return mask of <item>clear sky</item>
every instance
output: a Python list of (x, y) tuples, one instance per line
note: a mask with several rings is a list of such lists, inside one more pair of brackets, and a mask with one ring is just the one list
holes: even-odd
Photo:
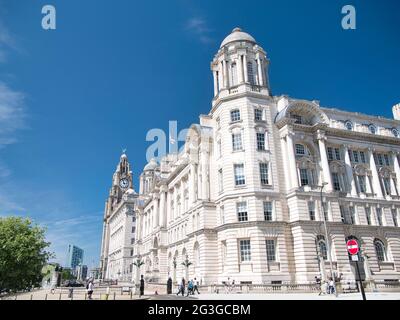
[[(85, 264), (98, 264), (104, 204), (122, 148), (126, 148), (138, 190), (138, 175), (146, 162), (146, 149), (151, 143), (146, 141), (146, 133), (153, 128), (168, 130), (168, 121), (177, 120), (179, 131), (198, 121), (198, 115), (209, 113), (213, 91), (210, 63), (222, 40), (236, 25), (250, 33), (266, 51), (271, 61), (270, 82), (274, 95), (287, 94), (293, 97), (320, 101), (321, 105), (388, 117), (392, 118), (391, 107), (400, 101), (400, 2), (396, 0), (297, 1), (213, 1), (171, 0), (167, 1), (79, 0), (0, 0), (0, 215), (15, 215), (27, 216), (48, 227), (48, 237), (59, 261), (64, 263), (68, 242), (85, 249)], [(347, 4), (355, 5), (357, 15), (357, 30), (343, 30), (341, 26), (341, 8)], [(41, 8), (47, 4), (53, 4), (57, 11), (56, 30), (43, 31)]]

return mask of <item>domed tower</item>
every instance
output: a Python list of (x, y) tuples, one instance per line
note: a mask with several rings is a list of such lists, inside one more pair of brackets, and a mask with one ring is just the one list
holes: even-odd
[(214, 101), (219, 97), (223, 97), (233, 93), (241, 93), (247, 91), (256, 91), (270, 95), (268, 75), (268, 69), (269, 61), (264, 50), (258, 45), (253, 37), (239, 28), (235, 28), (222, 42), (218, 51), (211, 63), (211, 69), (213, 73), (214, 83)]
[(153, 157), (146, 165), (143, 170), (143, 172), (140, 177), (140, 193), (141, 195), (145, 195), (149, 193), (152, 189), (156, 180), (157, 176), (159, 175), (160, 169), (160, 168), (157, 162)]

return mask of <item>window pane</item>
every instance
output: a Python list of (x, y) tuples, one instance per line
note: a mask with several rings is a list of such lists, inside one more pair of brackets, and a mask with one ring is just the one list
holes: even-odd
[(296, 150), (296, 154), (299, 155), (305, 155), (305, 148), (304, 146), (300, 144), (296, 144), (295, 146)]
[(261, 151), (264, 150), (265, 150), (265, 133), (258, 133), (256, 134), (257, 138), (257, 150)]
[(234, 165), (235, 183), (235, 185), (244, 185), (245, 183), (244, 169), (244, 165), (242, 164), (236, 164), (238, 165)]
[(310, 220), (314, 221), (315, 219), (315, 202), (313, 201), (308, 201), (308, 207)]
[(339, 148), (335, 148), (335, 154), (336, 160), (340, 160), (341, 159), (340, 155), (340, 151)]
[(240, 253), (241, 261), (251, 261), (251, 253), (250, 240), (240, 240)]
[(264, 209), (264, 217), (265, 221), (271, 221), (273, 220), (272, 213), (273, 215), (272, 208), (272, 202), (263, 201), (265, 202), (263, 203)]
[(260, 163), (259, 168), (260, 166), (260, 174), (261, 184), (264, 185), (269, 185), (269, 177), (268, 164), (266, 163)]
[(308, 175), (308, 170), (306, 169), (300, 169), (300, 174), (301, 186), (307, 185), (309, 184)]
[(237, 203), (237, 209), (238, 221), (242, 222), (243, 221), (248, 221), (247, 207), (247, 203), (245, 202), (241, 202)]
[(262, 110), (260, 109), (255, 109), (255, 120), (257, 121), (261, 121), (262, 119)]
[(232, 122), (239, 121), (240, 119), (240, 111), (237, 109), (233, 110), (231, 112), (231, 120)]
[(397, 227), (398, 225), (397, 218), (397, 214), (396, 210), (397, 211), (396, 209), (392, 209), (391, 211), (392, 213), (392, 217), (394, 225), (395, 226)]
[(242, 149), (242, 138), (240, 133), (236, 133), (238, 134), (232, 134), (232, 145), (233, 151), (243, 150)]
[(369, 225), (371, 225), (371, 209), (368, 207), (365, 208), (367, 223)]
[(378, 223), (379, 227), (380, 226), (384, 225), (382, 223), (382, 210), (381, 208), (377, 208), (376, 211)]
[(376, 253), (378, 261), (385, 261), (385, 253), (384, 246), (382, 242), (378, 240), (375, 240), (374, 243)]
[(275, 240), (266, 240), (267, 259), (268, 262), (275, 262), (276, 260), (275, 244)]
[(333, 149), (330, 147), (328, 147), (327, 150), (328, 158), (329, 160), (333, 160)]

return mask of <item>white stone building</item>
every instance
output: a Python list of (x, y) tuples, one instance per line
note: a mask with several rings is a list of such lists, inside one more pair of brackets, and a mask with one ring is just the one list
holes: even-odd
[[(133, 258), (144, 260), (140, 271), (148, 280), (165, 282), (169, 275), (177, 280), (182, 277), (199, 278), (203, 284), (221, 283), (229, 277), (239, 283), (312, 283), (316, 274), (326, 277), (330, 267), (329, 256), (336, 274), (342, 274), (343, 281), (355, 279), (354, 262), (350, 261), (346, 248), (346, 239), (355, 238), (360, 242), (363, 278), (379, 280), (400, 280), (400, 274), (400, 170), (399, 163), (400, 141), (400, 105), (393, 107), (394, 120), (322, 107), (319, 102), (272, 95), (269, 84), (267, 55), (252, 36), (236, 28), (223, 41), (211, 64), (214, 81), (214, 96), (209, 114), (200, 116), (200, 124), (191, 125), (182, 153), (164, 156), (158, 164), (154, 159), (148, 163), (140, 177), (140, 197), (143, 201), (138, 209), (136, 235)], [(112, 215), (126, 205), (124, 200), (112, 209), (110, 202), (115, 202), (118, 182), (114, 181), (114, 188), (105, 215)], [(327, 251), (323, 219), (327, 220), (330, 255)], [(109, 248), (102, 253), (109, 260), (113, 250)], [(324, 207), (321, 206), (320, 186), (326, 183), (322, 193)], [(105, 234), (113, 223), (106, 218)], [(187, 269), (183, 263), (186, 259), (192, 263)]]
[(101, 251), (100, 266), (101, 279), (131, 281), (132, 277), (132, 267), (133, 245), (135, 240), (136, 228), (136, 218), (138, 215), (138, 206), (139, 204), (138, 195), (132, 188), (132, 174), (127, 156), (124, 152), (113, 176), (112, 185), (105, 206), (105, 210), (103, 222), (103, 230)]

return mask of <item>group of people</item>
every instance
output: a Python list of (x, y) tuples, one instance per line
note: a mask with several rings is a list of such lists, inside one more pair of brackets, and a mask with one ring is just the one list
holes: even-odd
[[(197, 279), (195, 278), (188, 281), (187, 286), (184, 278), (182, 278), (182, 279), (178, 286), (178, 293), (177, 291), (176, 295), (182, 294), (182, 296), (184, 296), (186, 290), (186, 296), (193, 295), (194, 295), (196, 291), (198, 295), (200, 293), (198, 289), (199, 283)], [(169, 282), (170, 280), (172, 284), (172, 281), (170, 277), (168, 280)]]
[(334, 280), (331, 278), (333, 277), (329, 277), (327, 281), (323, 280), (318, 276), (315, 276), (315, 281), (319, 289), (319, 294), (317, 295), (328, 294), (335, 294), (335, 289)]

